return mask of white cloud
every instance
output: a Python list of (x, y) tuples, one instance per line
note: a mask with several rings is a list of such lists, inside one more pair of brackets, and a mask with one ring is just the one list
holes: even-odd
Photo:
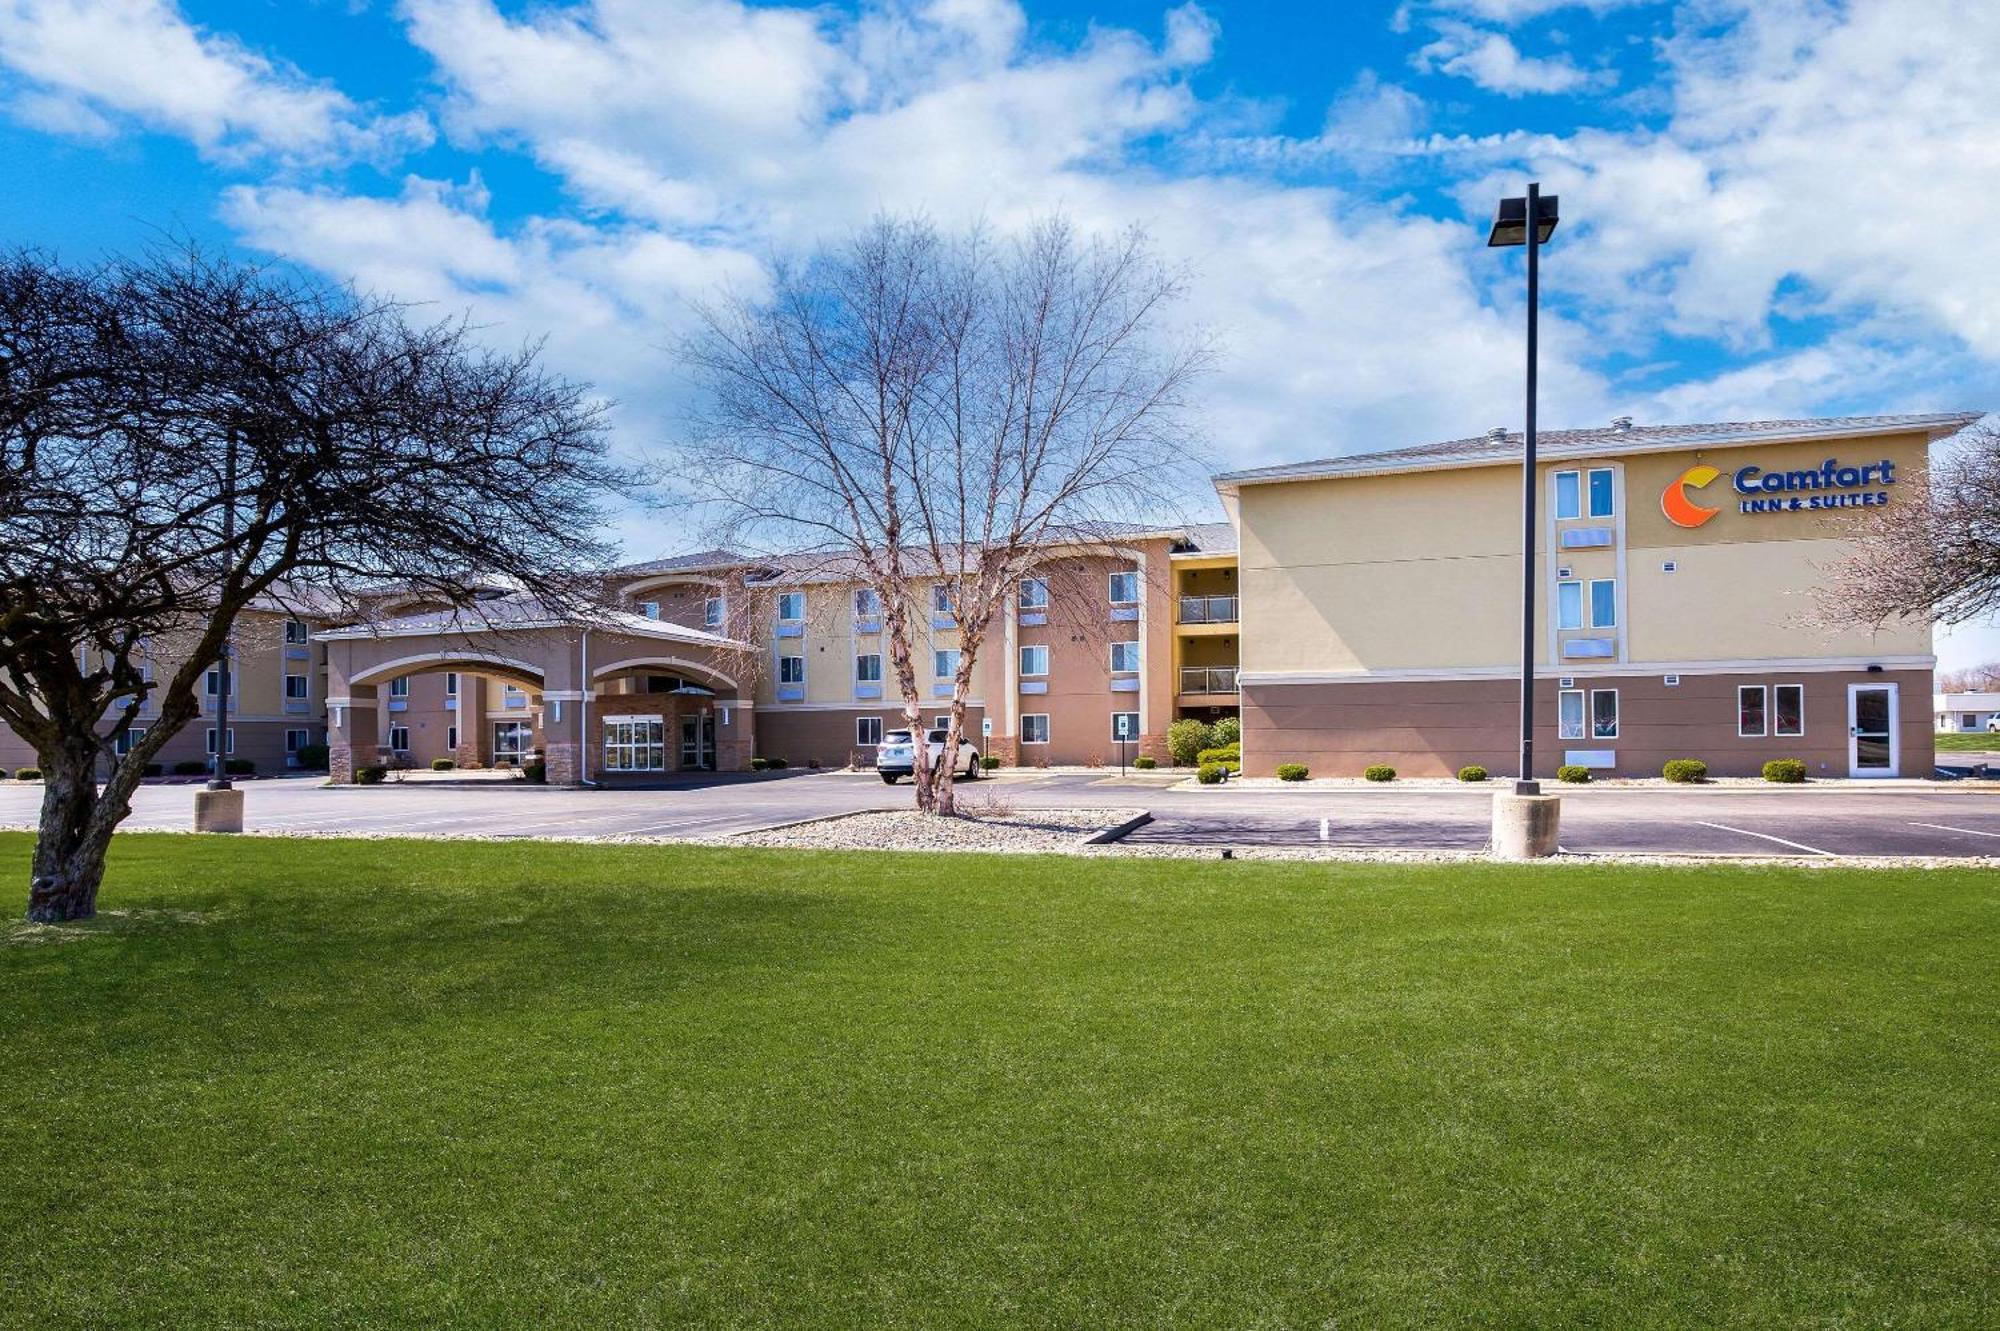
[(309, 162), (392, 155), (430, 141), (429, 122), (420, 112), (383, 117), (358, 106), (338, 90), (250, 50), (232, 38), (201, 31), (189, 23), (169, 0), (0, 0), (0, 63), (13, 77), (9, 108), (16, 117), (45, 130), (96, 137), (109, 136), (123, 119), (184, 136), (210, 155), (234, 159), (262, 155)]
[(1456, 22), (1442, 21), (1435, 24), (1437, 38), (1419, 50), (1412, 63), (1420, 70), (1464, 78), (1491, 92), (1512, 98), (1532, 93), (1546, 94), (1571, 93), (1607, 87), (1616, 77), (1609, 71), (1585, 71), (1567, 57), (1530, 57), (1523, 54), (1508, 36)]

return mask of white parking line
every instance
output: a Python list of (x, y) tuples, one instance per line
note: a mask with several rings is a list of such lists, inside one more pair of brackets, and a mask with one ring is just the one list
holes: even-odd
[(1724, 830), (1761, 839), (1819, 856), (1835, 857), (1835, 853), (1783, 838), (1728, 825), (1700, 820), (1693, 820), (1698, 825)]
[(1920, 822), (1911, 822), (1910, 825), (1935, 830), (1941, 830), (1975, 836), (2000, 839), (2000, 832), (1996, 832)]

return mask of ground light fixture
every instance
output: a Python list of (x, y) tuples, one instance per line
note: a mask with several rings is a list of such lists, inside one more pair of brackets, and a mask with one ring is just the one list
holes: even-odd
[(1527, 262), (1525, 413), (1523, 443), (1522, 498), (1522, 613), (1519, 718), (1519, 768), (1512, 801), (1503, 796), (1495, 802), (1494, 849), (1499, 854), (1547, 855), (1555, 850), (1557, 805), (1555, 796), (1542, 797), (1534, 768), (1533, 741), (1536, 646), (1535, 615), (1537, 476), (1537, 418), (1539, 251), (1552, 235), (1559, 217), (1558, 196), (1541, 196), (1538, 182), (1530, 182), (1525, 195), (1501, 199), (1486, 240), (1489, 247), (1525, 246)]

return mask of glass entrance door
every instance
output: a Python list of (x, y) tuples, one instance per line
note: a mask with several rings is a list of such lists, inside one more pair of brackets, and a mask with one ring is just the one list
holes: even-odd
[(683, 715), (680, 719), (681, 755), (680, 766), (682, 770), (711, 770), (714, 765), (714, 749), (715, 741), (714, 718), (711, 713)]
[(520, 764), (524, 754), (532, 750), (532, 724), (528, 722), (503, 721), (494, 723), (493, 758), (494, 763)]
[(1896, 735), (1898, 703), (1897, 686), (1893, 684), (1857, 684), (1849, 686), (1850, 775), (1856, 777), (1892, 777), (1898, 775), (1898, 744)]

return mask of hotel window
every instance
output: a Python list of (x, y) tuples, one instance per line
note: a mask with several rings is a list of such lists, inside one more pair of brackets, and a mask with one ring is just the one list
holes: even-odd
[(856, 726), (856, 743), (860, 746), (880, 746), (882, 731), (882, 718), (875, 716), (857, 717)]
[(1554, 474), (1555, 498), (1555, 517), (1559, 520), (1573, 519), (1582, 517), (1580, 475), (1577, 471), (1561, 471)]
[(1595, 739), (1616, 739), (1619, 731), (1618, 694), (1615, 689), (1592, 690), (1591, 697), (1591, 737)]
[(959, 669), (961, 653), (956, 649), (935, 649), (934, 654), (934, 677), (941, 680), (955, 679)]
[(1560, 630), (1582, 629), (1583, 625), (1582, 586), (1580, 581), (1565, 580), (1558, 583), (1557, 592), (1557, 625)]
[(1595, 628), (1614, 628), (1617, 622), (1616, 595), (1616, 584), (1614, 579), (1593, 579), (1590, 583), (1590, 604), (1591, 626)]
[(309, 698), (309, 680), (307, 675), (287, 673), (284, 678), (284, 697), (289, 700), (303, 700)]
[[(209, 755), (214, 755), (216, 751), (216, 728), (208, 727), (205, 732), (205, 750)], [(230, 727), (225, 738), (226, 750), (227, 754), (235, 754), (235, 740), (234, 727)]]
[(1765, 737), (1768, 732), (1766, 710), (1766, 691), (1763, 685), (1738, 686), (1737, 693), (1737, 734), (1741, 737)]
[(951, 717), (949, 713), (933, 715), (932, 728), (939, 731), (945, 731), (949, 729)]
[(286, 729), (285, 734), (285, 748), (287, 753), (295, 754), (304, 748), (310, 745), (310, 731), (306, 729)]
[(858, 618), (874, 618), (880, 615), (881, 607), (879, 594), (873, 588), (860, 588), (855, 591), (853, 597), (853, 613)]
[(1049, 648), (1045, 645), (1027, 645), (1020, 648), (1019, 656), (1020, 674), (1024, 677), (1043, 677), (1049, 674)]
[(1136, 641), (1110, 643), (1110, 667), (1113, 673), (1136, 673), (1140, 668), (1140, 644)]
[(1582, 690), (1560, 690), (1558, 716), (1559, 721), (1558, 738), (1564, 740), (1580, 740), (1586, 738), (1585, 717), (1585, 696)]
[(1025, 744), (1047, 744), (1050, 740), (1050, 719), (1048, 714), (1024, 714), (1021, 718), (1021, 742)]
[(411, 678), (407, 676), (397, 678), (391, 681), (390, 690), (390, 696), (394, 698), (408, 698), (410, 694)]
[(284, 628), (284, 642), (289, 645), (300, 645), (308, 642), (308, 632), (306, 623), (295, 619), (286, 621)]
[(855, 680), (861, 683), (879, 683), (882, 679), (882, 658), (879, 653), (859, 654), (855, 657)]
[(805, 613), (805, 598), (803, 593), (787, 592), (778, 596), (778, 617), (780, 621), (789, 622), (803, 621)]
[(390, 727), (390, 735), (389, 744), (391, 749), (398, 753), (407, 753), (410, 747), (409, 731), (408, 727), (399, 725)]
[(709, 630), (717, 630), (723, 627), (726, 615), (726, 599), (720, 596), (711, 596), (704, 599), (703, 610), (703, 626)]
[(133, 748), (141, 741), (145, 733), (144, 728), (130, 728), (122, 730), (115, 738), (114, 747), (116, 754), (122, 756), (130, 753)]
[(778, 683), (785, 685), (803, 685), (806, 680), (806, 663), (804, 657), (782, 655), (778, 658), (779, 674)]
[(205, 694), (211, 697), (217, 696), (226, 687), (233, 697), (236, 691), (236, 682), (232, 672), (227, 672), (219, 668), (211, 668), (205, 674)]
[(1049, 603), (1049, 593), (1047, 581), (1041, 578), (1023, 578), (1019, 588), (1019, 608), (1024, 611), (1036, 611), (1045, 610)]
[(639, 611), (646, 618), (657, 621), (660, 617), (660, 604), (656, 601), (645, 601), (638, 604)]
[(1140, 737), (1139, 714), (1135, 712), (1118, 712), (1111, 715), (1111, 737), (1114, 742), (1128, 742), (1135, 741)]
[(448, 697), (456, 697), (459, 692), (459, 672), (445, 672), (445, 692)]
[(938, 615), (954, 615), (952, 588), (948, 583), (940, 582), (932, 585), (933, 612)]
[(1112, 606), (1129, 606), (1138, 604), (1138, 575), (1136, 571), (1113, 572), (1109, 578), (1109, 601)]
[(1614, 516), (1615, 509), (1614, 472), (1609, 468), (1593, 468), (1588, 473), (1588, 489), (1589, 515), (1594, 518)]
[(455, 752), (458, 747), (458, 728), (455, 724), (447, 727), (447, 748)]
[(1797, 683), (1772, 686), (1773, 734), (1780, 737), (1800, 737), (1804, 735), (1803, 703), (1803, 686)]

